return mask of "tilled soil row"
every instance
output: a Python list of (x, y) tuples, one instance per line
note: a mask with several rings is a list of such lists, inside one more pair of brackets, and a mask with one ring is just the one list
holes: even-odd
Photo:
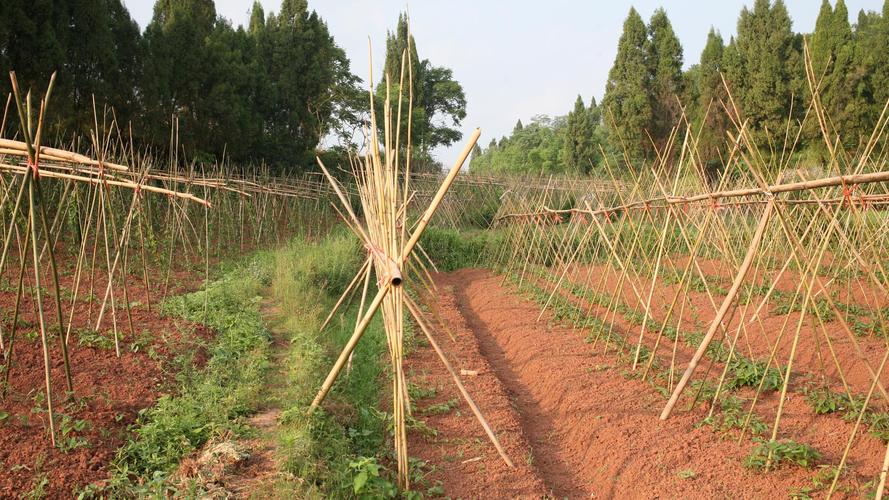
[[(470, 269), (436, 277), (439, 313), (458, 341), (453, 343), (441, 332), (439, 342), (459, 368), (478, 370), (480, 375), (463, 379), (518, 467), (514, 470), (506, 469), (465, 406), (443, 414), (422, 416), (423, 407), (459, 397), (445, 372), (436, 368), (431, 348), (423, 347), (412, 355), (411, 368), (424, 367), (424, 381), (439, 388), (434, 401), (421, 404), (417, 414), (438, 431), (438, 436), (412, 440), (411, 453), (431, 462), (435, 468), (429, 478), (442, 481), (447, 495), (454, 497), (539, 497), (542, 492), (563, 498), (610, 497), (760, 498), (777, 493), (782, 495), (810, 486), (816, 471), (787, 465), (767, 473), (745, 468), (742, 463), (755, 444), (747, 437), (738, 444), (735, 433), (723, 434), (701, 424), (707, 412), (705, 404), (686, 412), (686, 404), (666, 422), (657, 420), (664, 400), (648, 383), (624, 376), (629, 367), (614, 354), (603, 354), (583, 342), (580, 333), (556, 325), (548, 313), (538, 322), (539, 307), (502, 284), (502, 279), (484, 270)], [(781, 435), (815, 446), (823, 455), (819, 463), (834, 465), (839, 461), (852, 426), (836, 417), (815, 416), (801, 396), (786, 401)], [(853, 495), (866, 492), (866, 484), (878, 472), (884, 446), (879, 440), (866, 434), (856, 439), (849, 465), (853, 471), (842, 479)]]

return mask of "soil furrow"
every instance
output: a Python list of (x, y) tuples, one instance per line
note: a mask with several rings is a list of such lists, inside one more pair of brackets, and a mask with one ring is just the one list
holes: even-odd
[[(575, 498), (673, 498), (760, 498), (777, 493), (782, 496), (810, 485), (815, 471), (796, 466), (782, 466), (780, 472), (762, 472), (742, 466), (755, 444), (748, 436), (738, 443), (736, 432), (723, 433), (701, 423), (707, 413), (706, 403), (689, 410), (686, 398), (680, 410), (663, 423), (657, 419), (665, 399), (650, 385), (630, 375), (626, 361), (583, 343), (583, 333), (556, 324), (548, 312), (538, 322), (539, 306), (522, 297), (487, 270), (467, 269), (436, 277), (440, 292), (438, 298), (441, 316), (458, 327), (458, 346), (448, 342), (451, 355), (460, 360), (466, 344), (474, 344), (481, 359), (473, 359), (473, 365), (488, 367), (495, 377), (485, 378), (485, 385), (469, 383), (473, 396), (480, 392), (483, 411), (503, 403), (496, 398), (507, 398), (519, 428), (494, 424), (496, 432), (509, 441), (518, 436), (528, 444), (529, 454), (523, 458), (552, 496)], [(823, 453), (822, 464), (838, 462), (852, 425), (834, 416), (815, 416), (803, 397), (791, 397), (786, 403), (781, 435), (814, 446)], [(858, 437), (850, 460), (857, 470), (844, 477), (848, 492), (865, 493), (872, 472), (878, 471), (882, 442), (867, 434)], [(454, 489), (452, 475), (441, 476), (447, 495), (458, 496), (466, 490)], [(490, 479), (459, 477), (459, 485)], [(492, 489), (496, 498), (516, 497), (502, 490)], [(438, 467), (435, 455), (420, 453)]]

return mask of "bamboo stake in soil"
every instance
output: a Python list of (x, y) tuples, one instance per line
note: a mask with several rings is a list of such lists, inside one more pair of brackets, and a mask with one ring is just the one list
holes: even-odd
[[(346, 362), (349, 356), (354, 349), (386, 295), (395, 284), (387, 282), (379, 290), (369, 306), (367, 311), (350, 339), (344, 347), (309, 408), (309, 414), (323, 401)], [(480, 130), (476, 129), (463, 151), (452, 168), (450, 173), (421, 219), (411, 238), (404, 248), (401, 258), (403, 264), (410, 255), (413, 247), (419, 239), (448, 189), (480, 136)]]

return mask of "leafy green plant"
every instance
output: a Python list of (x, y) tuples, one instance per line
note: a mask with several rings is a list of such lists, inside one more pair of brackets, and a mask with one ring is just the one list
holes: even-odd
[[(113, 333), (109, 332), (102, 333), (88, 328), (76, 329), (75, 333), (77, 336), (79, 345), (86, 347), (109, 350), (115, 347)], [(119, 341), (123, 341), (123, 332), (119, 332), (118, 335)]]
[(869, 432), (876, 437), (884, 441), (889, 441), (889, 413), (885, 412), (871, 412), (867, 417), (867, 422), (869, 426)]
[(811, 480), (811, 484), (800, 488), (791, 492), (790, 497), (796, 500), (808, 500), (814, 498), (814, 495), (821, 492), (831, 484), (837, 473), (837, 467), (828, 465), (820, 465)]
[(816, 414), (826, 414), (849, 411), (856, 404), (846, 394), (842, 393), (833, 392), (825, 388), (812, 390), (806, 392), (806, 399)]
[(46, 497), (46, 489), (49, 485), (49, 479), (47, 473), (41, 473), (36, 475), (33, 482), (30, 490), (24, 493), (22, 498), (29, 500), (40, 500)]
[(434, 397), (437, 393), (436, 388), (431, 386), (429, 387), (424, 387), (417, 385), (413, 383), (408, 383), (408, 393), (412, 401), (422, 400)]
[(703, 420), (703, 424), (710, 425), (716, 430), (722, 432), (726, 432), (736, 429), (744, 429), (746, 420), (746, 428), (754, 435), (762, 435), (768, 430), (768, 426), (754, 413), (751, 414), (749, 420), (747, 420), (747, 412), (744, 408), (744, 404), (742, 400), (734, 396), (728, 395), (720, 399), (721, 412)]
[(376, 458), (372, 457), (361, 457), (356, 460), (349, 463), (349, 467), (353, 471), (352, 486), (353, 493), (361, 498), (395, 498), (397, 495), (397, 487), (391, 482), (384, 478), (381, 474), (384, 467), (378, 463)]
[(60, 438), (57, 443), (60, 450), (66, 453), (75, 449), (88, 446), (89, 444), (85, 437), (76, 435), (87, 429), (89, 425), (87, 421), (80, 419), (74, 419), (67, 415), (61, 415), (61, 419), (59, 420)]
[(760, 383), (764, 379), (762, 389), (768, 391), (778, 390), (782, 384), (782, 378), (781, 371), (773, 366), (766, 369), (766, 363), (762, 362), (752, 361), (742, 357), (736, 357), (732, 361), (729, 367), (729, 371), (730, 377), (726, 379), (725, 383), (728, 389), (733, 389), (746, 386), (749, 387), (758, 387)]
[(755, 438), (758, 443), (744, 461), (745, 467), (762, 470), (772, 467), (777, 467), (783, 464), (793, 464), (808, 468), (812, 467), (821, 457), (821, 453), (813, 447), (789, 439), (781, 440), (766, 440)]
[(453, 409), (458, 406), (458, 402), (456, 398), (452, 398), (445, 402), (437, 404), (432, 405), (422, 410), (423, 415), (438, 415), (450, 412)]

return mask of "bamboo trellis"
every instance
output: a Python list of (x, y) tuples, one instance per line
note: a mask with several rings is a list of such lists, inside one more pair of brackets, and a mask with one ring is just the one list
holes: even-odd
[[(707, 174), (699, 147), (700, 132), (684, 116), (654, 160), (640, 166), (625, 156), (618, 164), (606, 155), (605, 173), (610, 183), (589, 187), (567, 208), (562, 193), (573, 188), (570, 181), (561, 181), (561, 189), (515, 188), (510, 197), (504, 197), (492, 225), (499, 242), (489, 248), (487, 257), (511, 280), (537, 297), (542, 306), (586, 333), (593, 345), (624, 354), (635, 375), (659, 388), (666, 398), (660, 419), (668, 419), (686, 395), (690, 409), (703, 399), (709, 401), (708, 418), (714, 418), (727, 398), (738, 398), (738, 370), (752, 368), (755, 380), (751, 380), (738, 439), (761, 431), (770, 443), (797, 436), (783, 426), (788, 398), (825, 394), (835, 398), (853, 422), (832, 473), (828, 496), (834, 494), (842, 481), (864, 483), (867, 474), (880, 474), (878, 497), (884, 489), (886, 469), (850, 472), (847, 466), (856, 444), (867, 438), (865, 429), (889, 441), (883, 420), (889, 414), (888, 375), (883, 372), (889, 338), (889, 278), (885, 267), (889, 259), (889, 213), (885, 209), (889, 195), (887, 112), (885, 107), (867, 142), (847, 151), (818, 99), (818, 84), (808, 67), (812, 102), (802, 123), (789, 122), (782, 148), (759, 144), (726, 89), (727, 98), (719, 104), (734, 126), (724, 142), (721, 173), (715, 181)], [(825, 152), (823, 165), (814, 170), (799, 159), (800, 137), (806, 126), (818, 127)], [(772, 416), (772, 425), (753, 429), (763, 414)], [(769, 450), (766, 468), (776, 459)]]

